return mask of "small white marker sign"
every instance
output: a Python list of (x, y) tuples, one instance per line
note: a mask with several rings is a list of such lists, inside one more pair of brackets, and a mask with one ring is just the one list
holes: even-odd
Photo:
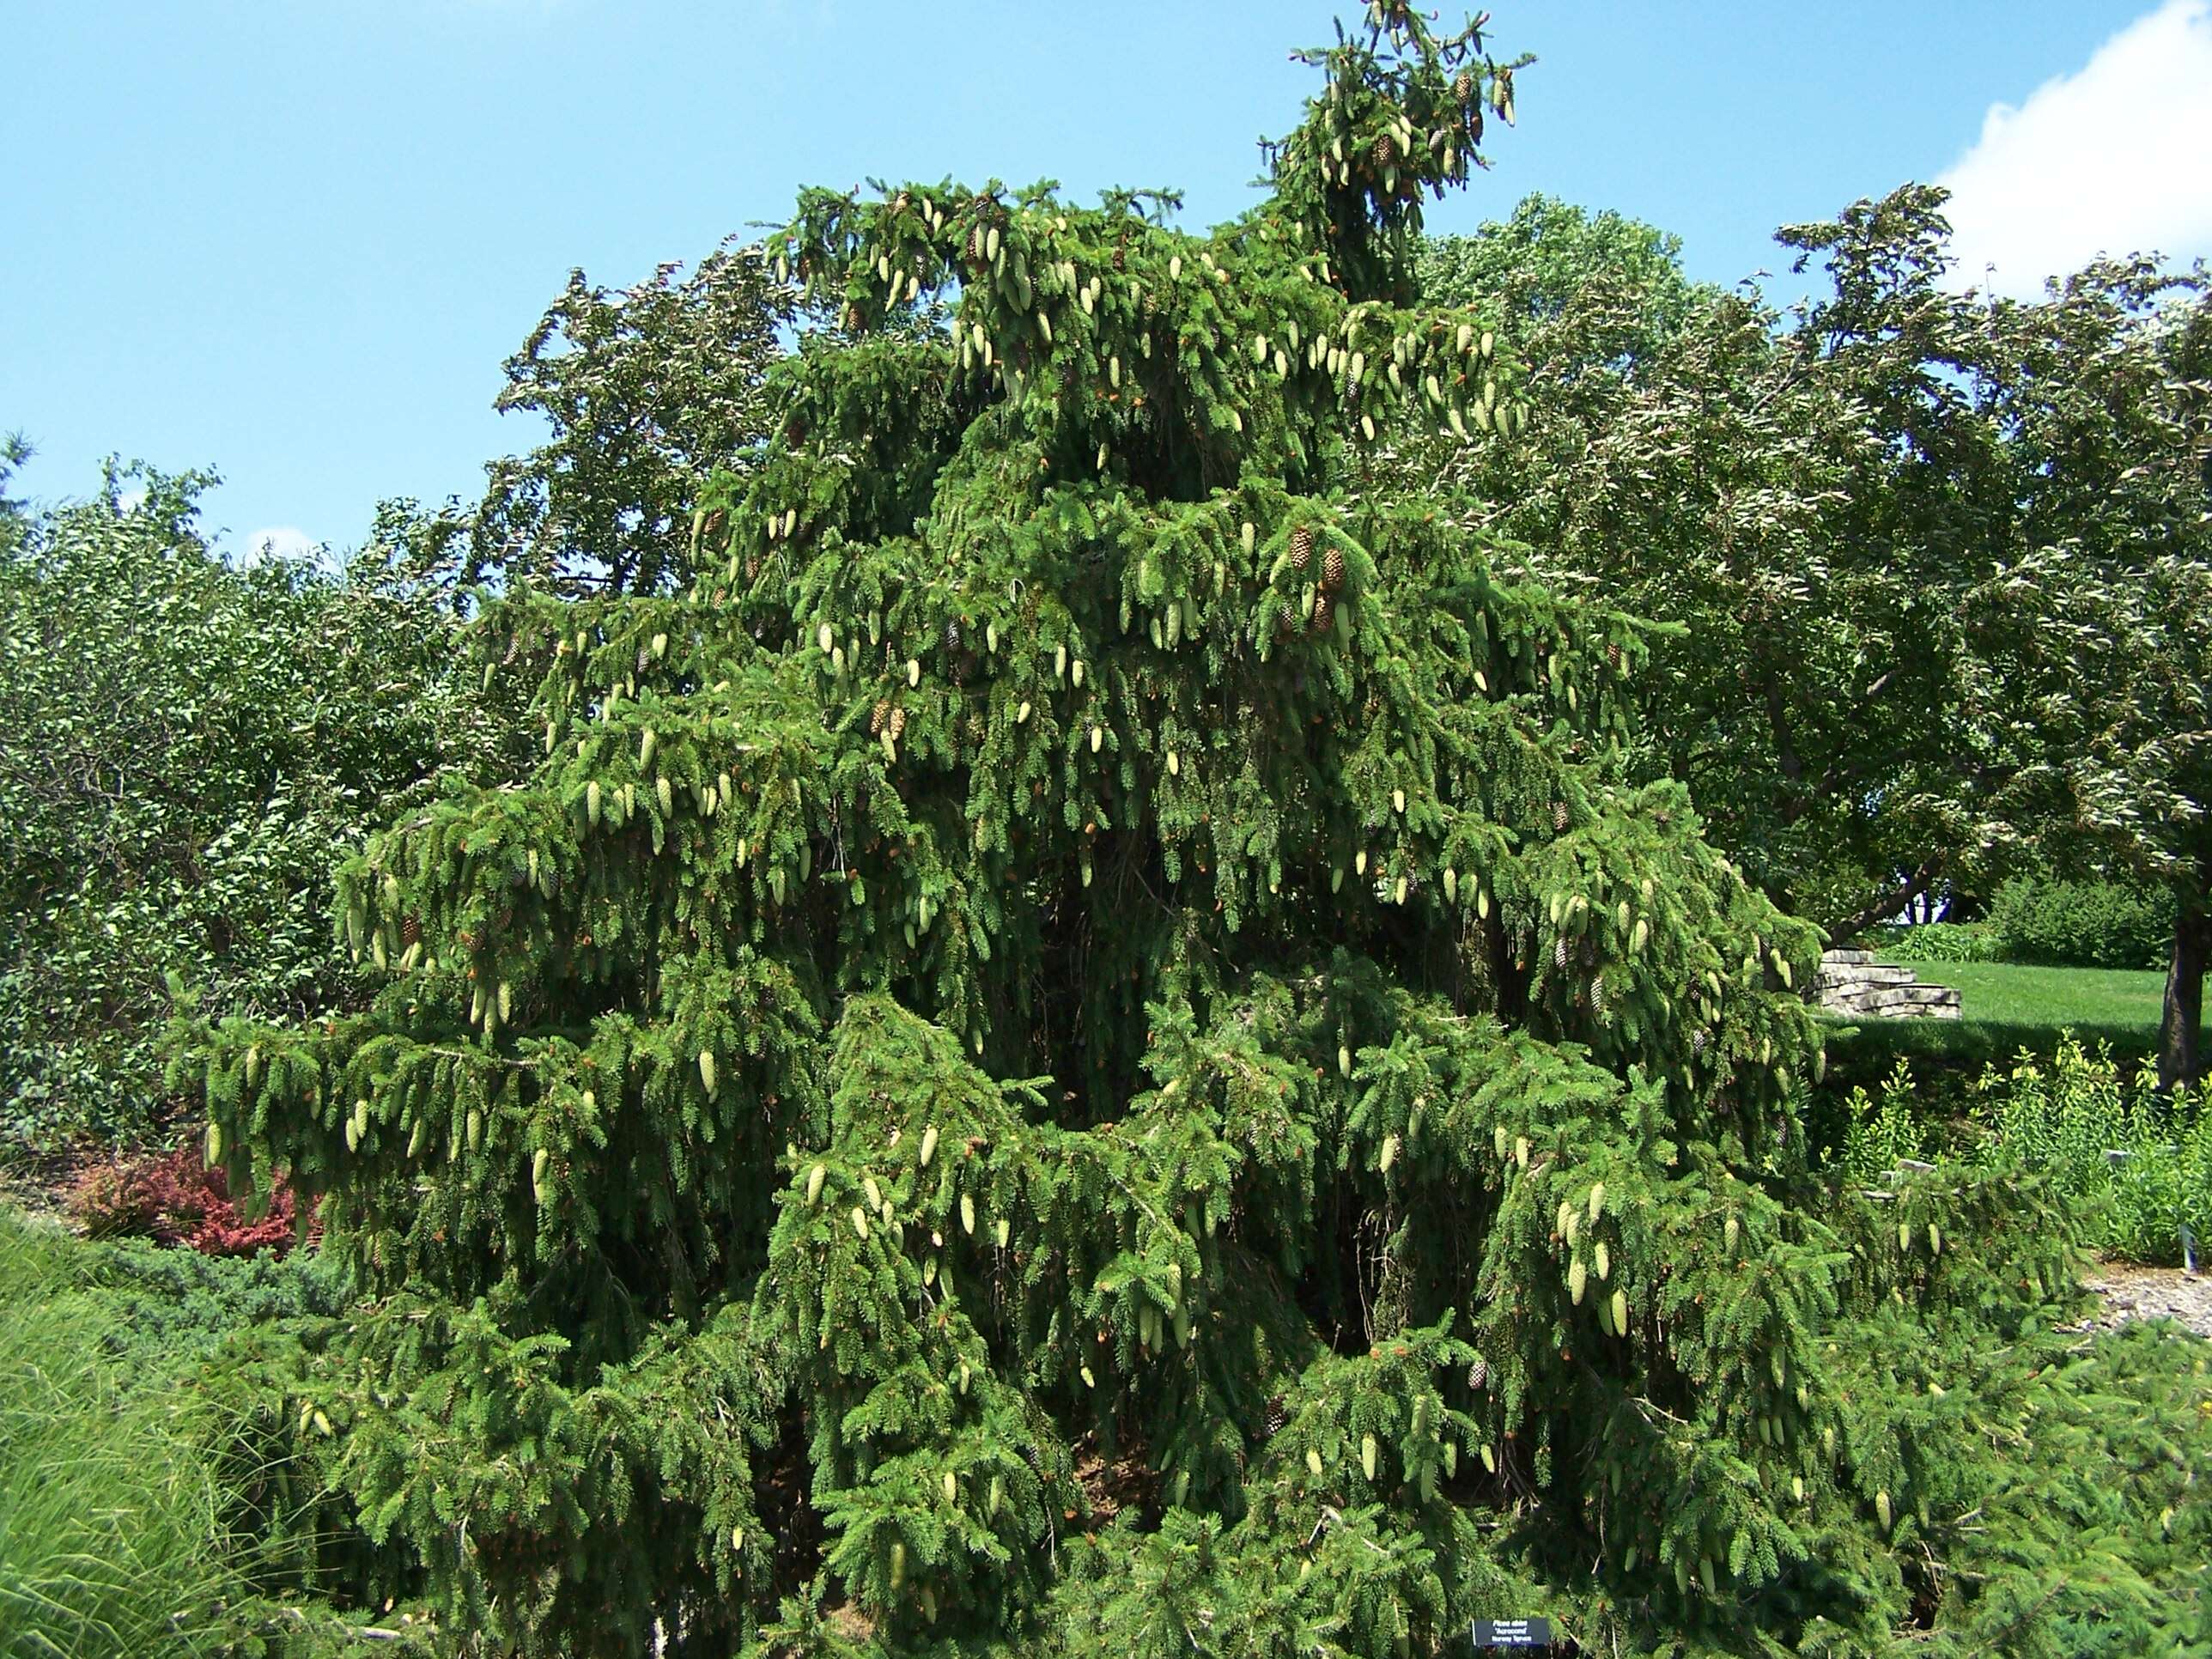
[(1522, 1619), (1474, 1620), (1472, 1633), (1474, 1644), (1478, 1648), (1519, 1648), (1549, 1647), (1552, 1639), (1548, 1618), (1535, 1617)]

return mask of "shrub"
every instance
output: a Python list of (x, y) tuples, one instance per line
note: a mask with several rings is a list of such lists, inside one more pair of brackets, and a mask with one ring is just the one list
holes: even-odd
[(1989, 1066), (1970, 1086), (1967, 1118), (1953, 1117), (1948, 1091), (1932, 1091), (1903, 1057), (1875, 1091), (1853, 1087), (1844, 1107), (1847, 1123), (1829, 1162), (1852, 1188), (1879, 1186), (1907, 1159), (1927, 1160), (1951, 1150), (1976, 1166), (2014, 1165), (2044, 1179), (2077, 1215), (2085, 1244), (2112, 1255), (2155, 1264), (2179, 1261), (2184, 1225), (2202, 1241), (2212, 1233), (2212, 1084), (2169, 1098), (2158, 1093), (2152, 1064), (2126, 1065), (2102, 1044), (2089, 1051), (2069, 1031), (2048, 1056), (2022, 1050), (2008, 1066)]
[(0, 768), (0, 1156), (83, 1135), (133, 1142), (149, 1133), (162, 1104), (154, 1036), (172, 1009), (167, 975), (181, 975), (211, 1007), (274, 1014), (357, 1001), (359, 982), (336, 955), (327, 924), (331, 864), (358, 842), (367, 820), (437, 773), (491, 766), (507, 731), (453, 648), (456, 619), (436, 592), (400, 582), (368, 559), (334, 574), (289, 560), (234, 568), (192, 529), (199, 478), (149, 478), (143, 503), (123, 507), (121, 475), (110, 475), (105, 496), (27, 520), (19, 544), (0, 549), (0, 728), (11, 735), (10, 763)]
[(2060, 1191), (2088, 1205), (2092, 1242), (2113, 1254), (2152, 1263), (2179, 1260), (2181, 1230), (2185, 1225), (2201, 1240), (2212, 1235), (2212, 1085), (2162, 1097), (2148, 1066), (2128, 1073), (2103, 1046), (2090, 1053), (2069, 1035), (2047, 1061), (2023, 1054), (2009, 1069), (1989, 1068), (1978, 1086), (1978, 1115), (1997, 1143), (2050, 1178)]
[(2171, 944), (2174, 918), (2172, 896), (2165, 890), (2110, 882), (2071, 882), (2023, 878), (2003, 884), (1992, 903), (1990, 927), (2001, 943), (2002, 959), (2018, 962), (2115, 969), (2151, 969), (2164, 966)]
[(1868, 943), (1883, 956), (1906, 962), (1955, 963), (1981, 963), (2002, 959), (2002, 940), (1991, 930), (1983, 926), (1938, 922), (1881, 929)]
[(1925, 1160), (1932, 1130), (1917, 1108), (1911, 1064), (1901, 1057), (1880, 1086), (1879, 1097), (1871, 1097), (1864, 1087), (1853, 1087), (1846, 1103), (1847, 1124), (1837, 1157), (1851, 1183), (1863, 1187), (1875, 1185), (1905, 1159)]
[(66, 1210), (90, 1237), (147, 1237), (166, 1245), (183, 1245), (210, 1255), (252, 1255), (266, 1249), (280, 1255), (289, 1249), (300, 1231), (294, 1194), (279, 1174), (253, 1214), (243, 1213), (229, 1194), (227, 1171), (207, 1166), (197, 1148), (186, 1147), (165, 1154), (124, 1155), (88, 1168), (82, 1173), (66, 1195)]

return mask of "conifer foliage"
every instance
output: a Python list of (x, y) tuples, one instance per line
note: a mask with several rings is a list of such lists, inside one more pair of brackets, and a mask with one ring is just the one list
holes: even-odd
[[(1443, 500), (1370, 488), (1384, 415), (1405, 408), (1474, 445), (1514, 441), (1517, 374), (1478, 316), (1413, 308), (1407, 270), (1424, 198), (1465, 179), (1488, 119), (1513, 114), (1513, 68), (1393, 3), (1315, 58), (1326, 77), (1252, 213), (1203, 237), (1172, 228), (1170, 198), (925, 185), (810, 194), (760, 256), (836, 318), (775, 372), (780, 434), (759, 464), (698, 504), (695, 587), (670, 598), (499, 597), (479, 629), (489, 673), (533, 677), (545, 757), (510, 787), (461, 789), (377, 836), (341, 875), (340, 933), (385, 979), (368, 1012), (297, 1028), (234, 1020), (184, 1030), (179, 1064), (204, 1084), (211, 1160), (313, 1191), (366, 1295), (343, 1336), (301, 1368), (296, 1423), (382, 1553), (371, 1594), (419, 1597), (457, 1634), (528, 1652), (911, 1651), (942, 1641), (1017, 1650), (1395, 1653), (1451, 1648), (1473, 1615), (1560, 1614), (1784, 1631), (1820, 1598), (1809, 1557), (1838, 1528), (1886, 1560), (1890, 1528), (1930, 1525), (1905, 1435), (1845, 1413), (1832, 1331), (1852, 1310), (1936, 1308), (1950, 1279), (2034, 1299), (2008, 1249), (2057, 1283), (2055, 1231), (1951, 1218), (1986, 1195), (1932, 1186), (1851, 1234), (1791, 1208), (1808, 1175), (1791, 1102), (1820, 1062), (1798, 984), (1817, 948), (1704, 844), (1680, 788), (1628, 780), (1629, 691), (1646, 639), (1631, 618), (1501, 579)], [(1573, 1605), (1541, 1587), (1598, 1561), (1601, 1594)]]

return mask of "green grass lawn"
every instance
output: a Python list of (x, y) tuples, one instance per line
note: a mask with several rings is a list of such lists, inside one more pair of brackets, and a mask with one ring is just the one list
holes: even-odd
[(1961, 991), (1961, 1021), (2019, 1027), (2073, 1028), (2081, 1033), (2154, 1036), (2160, 1016), (2163, 975), (2158, 972), (2051, 967), (2006, 963), (1910, 963), (1922, 981), (1954, 987)]
[(1831, 1071), (1840, 1066), (1846, 1082), (1871, 1082), (1886, 1073), (1899, 1056), (1977, 1073), (1984, 1065), (2007, 1060), (2023, 1048), (2048, 1053), (2062, 1030), (2071, 1028), (2086, 1043), (2109, 1042), (2116, 1056), (2130, 1065), (2154, 1054), (2164, 981), (2161, 973), (1982, 963), (1905, 962), (1922, 981), (1957, 987), (1961, 994), (1961, 1018), (1957, 1021), (1871, 1019), (1842, 1023), (1831, 1042)]

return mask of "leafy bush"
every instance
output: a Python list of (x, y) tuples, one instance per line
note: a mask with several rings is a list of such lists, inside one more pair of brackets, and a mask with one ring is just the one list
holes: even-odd
[(2166, 965), (2176, 915), (2172, 896), (2167, 890), (2110, 882), (2072, 882), (2021, 877), (2002, 885), (1992, 902), (1989, 927), (2001, 942), (2003, 960), (2113, 969), (2154, 969)]
[(1979, 1115), (1998, 1145), (2051, 1179), (2062, 1192), (2087, 1204), (2095, 1243), (2114, 1254), (2151, 1263), (2179, 1261), (2181, 1229), (2185, 1224), (2200, 1241), (2212, 1237), (2212, 1084), (2162, 1097), (2148, 1066), (2126, 1073), (2102, 1046), (2093, 1054), (2069, 1036), (2047, 1062), (2025, 1054), (2008, 1069), (1990, 1068), (1978, 1085)]
[(1938, 922), (1882, 928), (1869, 939), (1869, 945), (1884, 957), (1907, 962), (1960, 963), (1994, 962), (2003, 958), (2003, 941), (1994, 931), (1982, 925)]
[(197, 1146), (163, 1154), (125, 1154), (84, 1169), (65, 1195), (70, 1215), (93, 1237), (139, 1236), (215, 1255), (251, 1255), (265, 1249), (281, 1255), (290, 1248), (298, 1234), (294, 1194), (281, 1172), (273, 1176), (255, 1215), (243, 1214), (229, 1194), (227, 1171), (208, 1165)]
[(101, 498), (29, 520), (19, 542), (0, 554), (0, 1145), (21, 1152), (78, 1133), (136, 1139), (161, 1115), (154, 1035), (172, 1006), (166, 976), (179, 973), (216, 1008), (274, 1014), (357, 1001), (358, 982), (331, 947), (327, 922), (331, 864), (358, 842), (365, 823), (435, 775), (489, 765), (507, 731), (458, 659), (454, 618), (434, 592), (392, 581), (367, 562), (333, 575), (289, 560), (233, 568), (191, 527), (202, 477), (147, 477), (145, 500), (126, 509), (113, 471)]
[(210, 1255), (139, 1240), (81, 1243), (72, 1254), (76, 1282), (115, 1316), (104, 1345), (114, 1358), (137, 1367), (206, 1360), (237, 1334), (250, 1328), (285, 1328), (332, 1318), (349, 1303), (352, 1285), (342, 1262), (313, 1249), (246, 1257)]
[(2092, 1052), (2068, 1032), (2048, 1056), (2023, 1051), (2007, 1066), (1989, 1066), (1971, 1086), (1966, 1121), (1951, 1117), (1948, 1092), (1931, 1096), (1903, 1057), (1875, 1092), (1855, 1086), (1845, 1103), (1847, 1124), (1831, 1162), (1855, 1188), (1877, 1187), (1904, 1163), (1953, 1154), (1976, 1166), (2014, 1165), (2046, 1180), (2076, 1213), (2086, 1243), (2112, 1255), (2156, 1264), (2178, 1261), (2184, 1224), (2202, 1241), (2212, 1234), (2212, 1084), (2167, 1097), (2158, 1093), (2153, 1066), (2125, 1066), (2102, 1043)]
[(1846, 1127), (1837, 1157), (1847, 1178), (1856, 1186), (1875, 1186), (1906, 1160), (1925, 1161), (1935, 1133), (1917, 1106), (1910, 1063), (1899, 1058), (1889, 1076), (1881, 1082), (1878, 1097), (1871, 1097), (1863, 1085), (1852, 1088), (1846, 1103)]

